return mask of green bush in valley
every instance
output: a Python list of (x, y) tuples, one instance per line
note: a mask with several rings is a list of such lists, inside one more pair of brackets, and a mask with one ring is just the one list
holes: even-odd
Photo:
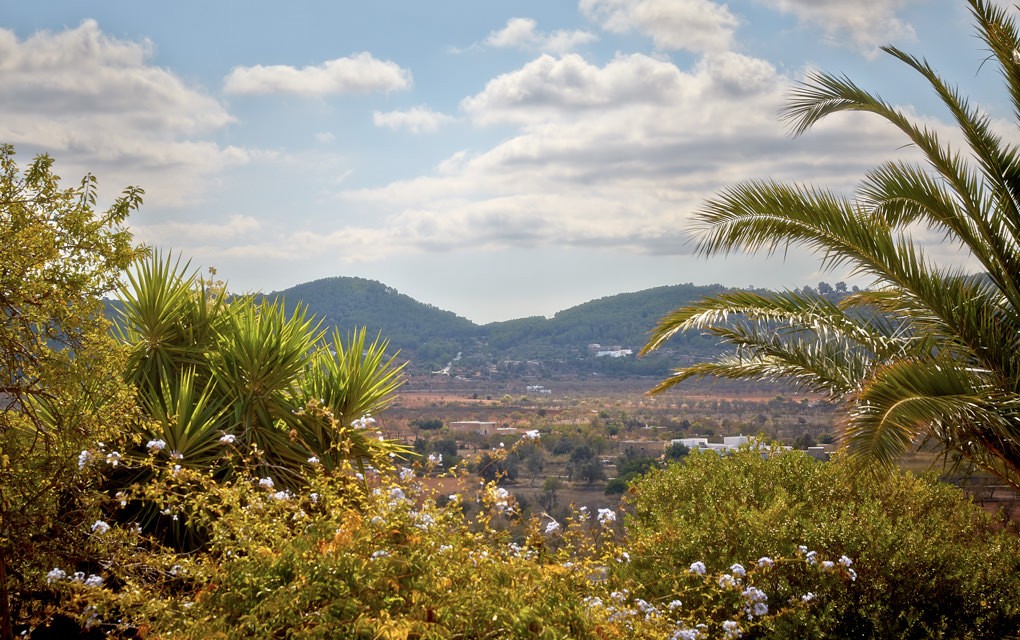
[[(989, 517), (955, 486), (901, 472), (886, 476), (860, 474), (842, 459), (822, 464), (799, 452), (745, 450), (725, 458), (712, 453), (691, 453), (684, 462), (650, 474), (634, 484), (634, 514), (629, 524), (633, 576), (643, 585), (658, 585), (665, 592), (674, 589), (676, 570), (697, 561), (718, 570), (750, 558), (816, 554), (850, 560), (857, 580), (831, 582), (808, 615), (788, 617), (766, 637), (904, 638), (1014, 638), (1020, 625), (1020, 542), (1015, 535), (992, 531)], [(766, 589), (770, 605), (801, 599), (809, 589), (795, 576)]]

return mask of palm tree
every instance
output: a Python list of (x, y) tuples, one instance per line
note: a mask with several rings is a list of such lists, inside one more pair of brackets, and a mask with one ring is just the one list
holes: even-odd
[[(763, 180), (745, 182), (722, 191), (698, 212), (700, 254), (710, 256), (739, 250), (773, 252), (795, 244), (817, 252), (827, 267), (844, 267), (874, 278), (874, 285), (835, 304), (812, 292), (728, 292), (675, 311), (662, 319), (642, 353), (656, 350), (676, 331), (704, 330), (736, 348), (712, 361), (680, 369), (651, 391), (657, 393), (687, 379), (705, 376), (791, 381), (845, 404), (847, 414), (841, 440), (851, 456), (863, 462), (891, 465), (923, 435), (941, 445), (946, 456), (975, 463), (1020, 489), (1020, 150), (994, 132), (989, 118), (937, 74), (927, 62), (893, 47), (883, 50), (922, 76), (951, 115), (966, 142), (962, 152), (888, 103), (842, 76), (814, 72), (794, 91), (783, 115), (798, 136), (830, 114), (847, 111), (872, 113), (892, 124), (922, 154), (923, 163), (887, 162), (867, 172), (853, 198), (811, 186)], [(987, 0), (968, 0), (980, 37), (1003, 76), (1016, 118), (1020, 119), (1020, 43), (1013, 18)], [(934, 263), (909, 231), (924, 226), (963, 248), (981, 267), (978, 275)]]

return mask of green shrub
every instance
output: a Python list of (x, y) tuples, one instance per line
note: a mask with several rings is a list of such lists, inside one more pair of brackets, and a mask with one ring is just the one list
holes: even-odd
[[(671, 591), (676, 569), (700, 560), (716, 570), (748, 558), (816, 552), (829, 558), (851, 558), (856, 581), (835, 581), (827, 586), (808, 615), (787, 617), (770, 631), (769, 637), (906, 638), (1015, 638), (1020, 624), (1020, 545), (1015, 535), (992, 532), (987, 515), (958, 489), (930, 478), (899, 472), (881, 476), (861, 474), (840, 460), (820, 464), (800, 452), (746, 450), (724, 457), (711, 453), (692, 453), (685, 462), (650, 474), (634, 485), (634, 514), (629, 522), (634, 578), (643, 584)], [(800, 599), (808, 587), (798, 578), (788, 576), (768, 590), (771, 603)]]
[[(802, 554), (776, 558), (771, 566), (728, 567), (720, 571), (681, 571), (667, 589), (657, 582), (645, 584), (634, 569), (615, 511), (579, 509), (560, 523), (547, 517), (524, 519), (509, 492), (493, 483), (479, 484), (475, 477), (464, 477), (456, 497), (431, 495), (410, 468), (359, 476), (352, 461), (339, 468), (314, 467), (299, 491), (281, 490), (271, 476), (258, 477), (257, 455), (231, 479), (216, 478), (209, 469), (188, 468), (153, 454), (147, 480), (109, 500), (107, 522), (92, 531), (79, 563), (89, 562), (88, 574), (72, 578), (80, 564), (55, 566), (50, 574), (33, 577), (53, 605), (28, 622), (28, 634), (53, 629), (58, 618), (114, 637), (209, 638), (575, 638), (609, 639), (752, 637), (804, 616), (809, 603), (774, 604), (763, 598), (773, 583), (798, 575), (807, 589), (820, 593), (850, 578), (845, 566), (828, 572)], [(162, 516), (206, 532), (201, 549), (178, 554), (113, 517), (137, 498), (157, 505)]]

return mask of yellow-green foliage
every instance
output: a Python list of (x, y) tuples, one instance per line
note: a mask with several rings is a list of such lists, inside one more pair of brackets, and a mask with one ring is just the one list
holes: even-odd
[[(901, 473), (869, 475), (841, 460), (821, 464), (799, 452), (746, 450), (724, 458), (713, 453), (691, 454), (686, 462), (652, 474), (635, 484), (634, 517), (630, 524), (634, 577), (649, 586), (658, 585), (665, 592), (672, 589), (673, 568), (699, 559), (716, 569), (745, 558), (789, 553), (800, 546), (830, 558), (851, 557), (858, 579), (853, 583), (833, 582), (821, 593), (825, 604), (793, 631), (785, 628), (773, 637), (990, 638), (1015, 637), (1020, 626), (1020, 543), (1014, 534), (993, 533), (987, 516), (958, 489), (930, 478)], [(804, 592), (805, 586), (797, 579), (771, 588), (770, 598), (788, 599)]]
[[(754, 637), (792, 617), (803, 617), (814, 605), (808, 592), (822, 593), (831, 583), (850, 583), (853, 573), (842, 563), (828, 569), (797, 552), (765, 562), (748, 557), (746, 567), (730, 566), (706, 573), (687, 566), (671, 565), (672, 581), (648, 583), (634, 570), (617, 511), (578, 509), (568, 521), (558, 523), (547, 516), (524, 519), (506, 489), (465, 476), (456, 495), (432, 496), (410, 468), (367, 472), (364, 477), (349, 463), (333, 470), (315, 466), (301, 491), (281, 490), (270, 475), (239, 473), (227, 482), (153, 455), (149, 482), (119, 494), (109, 505), (110, 523), (140, 498), (157, 503), (163, 518), (185, 524), (201, 534), (202, 546), (195, 552), (180, 555), (137, 533), (130, 523), (94, 531), (89, 549), (97, 577), (91, 587), (70, 578), (73, 567), (58, 567), (44, 587), (61, 601), (61, 611), (114, 636), (133, 634), (171, 638), (667, 638)], [(787, 580), (788, 575), (800, 576), (806, 598), (785, 602), (772, 601), (761, 586)], [(44, 628), (48, 620), (41, 614), (32, 621), (35, 629)], [(481, 508), (464, 508), (471, 501)]]

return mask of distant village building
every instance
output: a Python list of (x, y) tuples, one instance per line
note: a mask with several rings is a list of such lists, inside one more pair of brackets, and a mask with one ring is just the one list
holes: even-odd
[(457, 422), (450, 422), (448, 426), (451, 431), (455, 433), (475, 433), (483, 435), (488, 435), (497, 431), (497, 423), (485, 421), (459, 421)]
[(612, 349), (610, 350), (601, 350), (596, 352), (596, 357), (605, 357), (618, 358), (632, 355), (633, 351), (630, 349)]
[(741, 435), (737, 436), (725, 436), (722, 443), (710, 443), (707, 437), (681, 438), (672, 440), (671, 444), (679, 444), (684, 446), (691, 450), (699, 449), (715, 451), (720, 454), (732, 451), (740, 447), (741, 445), (749, 443), (751, 439), (746, 436)]

